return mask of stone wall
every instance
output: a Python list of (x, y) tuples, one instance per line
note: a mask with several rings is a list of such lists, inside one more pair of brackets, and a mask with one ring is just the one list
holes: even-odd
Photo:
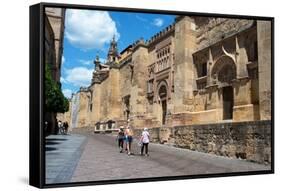
[[(153, 128), (149, 129), (150, 136), (150, 140), (153, 142), (159, 142), (160, 140), (159, 136), (160, 134), (160, 129), (159, 127), (157, 128)], [(141, 136), (143, 129), (135, 129), (133, 130), (134, 132), (134, 137), (138, 138), (137, 139)]]
[[(132, 64), (131, 62), (127, 64), (120, 68), (120, 77), (119, 81), (120, 87), (120, 98), (122, 102), (120, 105), (121, 107), (121, 116), (123, 120), (127, 119), (126, 113), (126, 109), (130, 110), (132, 106), (130, 104), (130, 98), (132, 85), (132, 81), (133, 71), (130, 65)], [(125, 98), (127, 97), (128, 104), (128, 108), (127, 107), (125, 101), (126, 101)]]
[[(227, 157), (244, 159), (261, 163), (271, 163), (271, 121), (267, 120), (267, 121), (236, 122), (234, 123), (223, 123), (200, 125), (177, 126), (172, 128), (168, 127), (155, 128), (149, 129), (152, 138), (152, 142), (168, 143), (177, 147), (223, 156)], [(138, 129), (135, 134), (141, 134)]]
[(89, 122), (88, 111), (89, 113), (89, 92), (79, 92), (80, 99), (79, 103), (78, 118), (79, 119), (77, 124), (77, 128), (79, 128), (87, 126)]
[(61, 73), (60, 71), (61, 67), (61, 63), (63, 50), (63, 40), (65, 24), (64, 25), (65, 19), (65, 9), (63, 8), (51, 8), (49, 7), (44, 10), (49, 21), (53, 31), (54, 37), (55, 58), (55, 63), (54, 68), (56, 72), (55, 73), (55, 80), (58, 81), (59, 81)]
[(198, 49), (202, 49), (216, 43), (217, 42), (234, 34), (242, 31), (252, 26), (253, 24), (253, 20), (241, 19), (218, 18), (207, 17), (194, 17), (195, 23), (196, 23), (197, 33), (197, 39)]

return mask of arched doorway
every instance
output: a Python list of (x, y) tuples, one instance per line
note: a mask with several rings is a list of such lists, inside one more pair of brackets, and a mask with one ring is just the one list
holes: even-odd
[(223, 99), (223, 120), (232, 119), (233, 117), (233, 106), (234, 102), (233, 95), (233, 87), (231, 86), (226, 86), (228, 87), (223, 87), (222, 91)]
[(225, 64), (220, 70), (218, 73), (218, 81), (223, 85), (222, 90), (223, 108), (223, 120), (232, 119), (233, 117), (233, 112), (234, 98), (233, 93), (232, 80), (235, 79), (235, 71), (232, 66), (233, 65), (227, 64)]
[(223, 120), (226, 120), (234, 118), (233, 117), (234, 95), (234, 93), (232, 84), (234, 79), (236, 79), (236, 67), (235, 63), (232, 58), (231, 58), (227, 56), (222, 56), (215, 64), (212, 71), (212, 75), (214, 79), (218, 84), (222, 91), (222, 116)]
[(166, 122), (167, 108), (167, 89), (166, 85), (161, 85), (158, 92), (161, 104), (162, 112), (162, 124), (163, 126)]

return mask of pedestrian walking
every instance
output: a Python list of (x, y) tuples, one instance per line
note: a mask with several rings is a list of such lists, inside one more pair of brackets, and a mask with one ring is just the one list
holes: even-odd
[(68, 128), (69, 126), (67, 121), (65, 122), (64, 123), (64, 133), (67, 134), (68, 132)]
[(48, 128), (48, 121), (45, 121), (44, 131), (47, 132)]
[(63, 124), (59, 119), (58, 124), (59, 133), (62, 134), (63, 134)]
[(119, 152), (122, 153), (123, 152), (123, 148), (125, 135), (123, 127), (121, 127), (118, 131), (117, 137)]
[(130, 126), (129, 125), (126, 127), (125, 134), (125, 139), (127, 151), (128, 156), (129, 155), (133, 154), (131, 151), (131, 147), (133, 140), (133, 132)]
[(149, 156), (148, 153), (148, 145), (150, 141), (150, 136), (147, 128), (144, 128), (144, 129), (141, 136), (140, 140), (141, 146), (141, 155), (143, 155), (143, 151), (145, 150), (145, 156)]

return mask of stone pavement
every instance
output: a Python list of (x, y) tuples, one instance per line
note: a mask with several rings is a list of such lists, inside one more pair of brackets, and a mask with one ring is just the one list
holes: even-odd
[(153, 177), (157, 177), (200, 174), (236, 172), (264, 170), (269, 170), (270, 166), (262, 165), (241, 160), (227, 158), (219, 156), (182, 149), (164, 145), (149, 143), (149, 157), (139, 155), (140, 148), (136, 145), (137, 141), (134, 139), (133, 149), (134, 155), (129, 156), (124, 153), (119, 153), (115, 139), (112, 135), (98, 134), (87, 135), (77, 134), (70, 135), (51, 135), (46, 138), (46, 184), (69, 182), (92, 181), (104, 180), (125, 179)]
[(46, 138), (46, 142), (45, 146), (46, 152), (46, 183), (48, 184), (57, 183), (70, 182), (71, 178), (79, 160), (82, 153), (84, 144), (86, 141), (86, 137), (81, 135), (51, 135)]
[(232, 159), (224, 157), (177, 148), (169, 146), (149, 143), (149, 157), (141, 156), (139, 154), (140, 149), (137, 145), (135, 139), (133, 149), (134, 155), (129, 156), (124, 153), (119, 153), (115, 139), (116, 138), (111, 135), (98, 134), (88, 135), (88, 139), (83, 152), (71, 179), (72, 182), (124, 179), (155, 177), (202, 174), (215, 173), (240, 172), (246, 171), (269, 170), (271, 165), (267, 166), (236, 159)]

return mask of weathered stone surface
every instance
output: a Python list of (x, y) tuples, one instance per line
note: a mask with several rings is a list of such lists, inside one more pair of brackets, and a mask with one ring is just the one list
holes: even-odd
[(267, 119), (271, 119), (271, 63), (271, 45), (272, 47), (271, 42), (272, 41), (271, 36), (271, 22), (267, 21), (257, 21), (257, 29), (258, 49), (259, 59), (258, 63), (259, 79), (259, 91), (260, 117), (265, 120)]
[[(156, 142), (171, 144), (177, 147), (179, 147), (197, 151), (235, 158), (239, 158), (262, 163), (271, 163), (271, 121), (256, 121), (254, 122), (219, 123), (213, 124), (199, 125), (177, 126), (176, 127), (156, 128), (149, 129), (153, 141)], [(139, 134), (140, 130), (135, 130)]]
[(195, 17), (195, 21), (197, 26), (198, 33), (197, 34), (197, 43), (199, 44), (198, 49), (202, 49), (215, 43), (227, 37), (242, 31), (248, 28), (253, 24), (253, 20), (235, 19), (218, 18), (204, 17)]
[[(156, 35), (150, 42), (145, 43), (141, 40), (124, 50), (116, 63), (111, 62), (92, 75), (96, 76), (100, 73), (106, 73), (107, 77), (98, 83), (93, 83), (89, 88), (93, 95), (87, 104), (92, 104), (93, 111), (88, 111), (88, 117), (83, 108), (84, 97), (81, 101), (81, 126), (94, 126), (98, 122), (112, 120), (117, 121), (130, 119), (130, 124), (135, 128), (160, 126), (164, 123), (170, 126), (194, 124), (204, 124), (220, 122), (226, 119), (231, 119), (235, 121), (252, 121), (260, 119), (260, 112), (270, 113), (269, 109), (259, 105), (270, 105), (270, 90), (260, 91), (266, 85), (261, 85), (261, 81), (257, 73), (257, 64), (256, 46), (257, 40), (261, 41), (261, 46), (265, 48), (268, 43), (262, 43), (271, 34), (263, 32), (257, 32), (257, 28), (251, 20), (212, 18), (182, 17), (177, 20), (170, 30)], [(231, 87), (233, 93), (232, 98), (225, 98), (225, 87)], [(205, 45), (201, 39), (211, 39), (216, 43), (209, 43), (207, 48), (202, 48)], [(207, 66), (206, 74), (201, 73), (199, 66), (205, 62)], [(165, 87), (166, 92), (164, 97), (160, 95), (161, 87)], [(229, 110), (225, 109), (226, 102), (232, 102)], [(261, 70), (263, 78), (270, 75)], [(165, 101), (165, 112), (163, 108), (163, 101)], [(268, 55), (262, 59), (269, 59)], [(256, 38), (258, 33), (260, 37)], [(224, 116), (228, 113), (228, 117)]]

